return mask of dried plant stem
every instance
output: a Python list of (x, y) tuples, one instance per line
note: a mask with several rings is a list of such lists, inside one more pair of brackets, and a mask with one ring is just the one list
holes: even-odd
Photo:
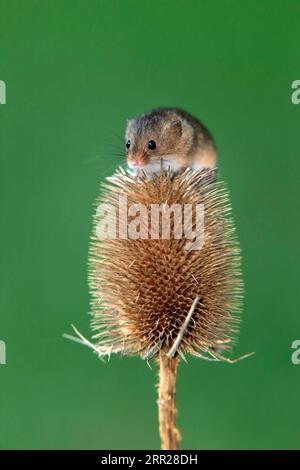
[(164, 351), (161, 350), (158, 361), (159, 363), (158, 405), (159, 415), (159, 426), (161, 441), (161, 448), (164, 450), (177, 450), (179, 446), (180, 433), (176, 427), (176, 372), (178, 361), (178, 357), (169, 358)]

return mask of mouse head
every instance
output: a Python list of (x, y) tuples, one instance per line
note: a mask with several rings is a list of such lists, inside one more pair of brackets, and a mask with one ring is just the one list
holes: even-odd
[(126, 155), (128, 166), (134, 169), (142, 168), (155, 161), (174, 159), (182, 144), (183, 129), (181, 120), (177, 115), (165, 113), (159, 110), (146, 113), (139, 118), (128, 120), (125, 138), (125, 143)]

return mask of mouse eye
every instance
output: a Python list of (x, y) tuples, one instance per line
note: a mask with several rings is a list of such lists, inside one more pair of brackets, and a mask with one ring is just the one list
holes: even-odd
[(156, 148), (156, 142), (154, 140), (150, 140), (148, 143), (148, 149), (153, 150)]
[(126, 148), (129, 149), (131, 144), (130, 138), (126, 143)]

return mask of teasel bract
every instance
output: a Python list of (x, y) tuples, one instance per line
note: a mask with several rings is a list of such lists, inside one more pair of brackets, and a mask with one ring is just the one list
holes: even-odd
[[(215, 179), (212, 170), (198, 171), (187, 170), (183, 173), (175, 176), (164, 170), (152, 179), (143, 178), (136, 179), (120, 169), (102, 185), (97, 207), (106, 207), (113, 212), (105, 217), (108, 225), (116, 223), (114, 237), (98, 237), (97, 228), (103, 221), (103, 212), (96, 211), (89, 260), (89, 278), (92, 297), (92, 326), (94, 330), (95, 350), (101, 358), (116, 353), (125, 355), (138, 355), (147, 362), (155, 358), (159, 365), (158, 398), (160, 434), (163, 449), (178, 449), (179, 433), (175, 425), (176, 405), (175, 401), (176, 369), (180, 358), (185, 359), (187, 353), (202, 359), (233, 362), (226, 355), (234, 342), (237, 332), (243, 292), (241, 273), (240, 250), (232, 220), (228, 192), (224, 183)], [(170, 217), (170, 238), (163, 238), (163, 212), (175, 204), (179, 207), (192, 207), (192, 223), (193, 235), (197, 236), (197, 231), (202, 230), (203, 238), (202, 246), (197, 249), (186, 249), (191, 240), (184, 235), (175, 238), (175, 215)], [(124, 209), (120, 207), (120, 201), (126, 199), (127, 210), (137, 204), (146, 208), (149, 218), (140, 222), (140, 232), (144, 231), (144, 238), (130, 238), (120, 226), (119, 216)], [(160, 208), (160, 215), (155, 228), (150, 219), (152, 204)], [(203, 226), (197, 228), (195, 212), (196, 207), (203, 207)], [(129, 225), (134, 219), (130, 213), (126, 221)], [(157, 238), (153, 238), (153, 229), (155, 229)]]

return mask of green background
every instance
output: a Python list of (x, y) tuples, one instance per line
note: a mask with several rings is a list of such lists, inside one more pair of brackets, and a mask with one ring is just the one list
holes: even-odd
[(109, 364), (103, 364), (88, 349), (62, 338), (64, 332), (70, 332), (72, 322), (89, 338), (89, 300), (86, 264), (94, 201), (99, 191), (99, 185), (122, 161), (122, 142), (125, 119), (157, 106), (180, 106), (195, 114), (209, 127), (216, 139), (220, 156), (220, 176), (229, 183), (237, 228), (243, 251), (243, 266), (246, 291), (242, 328), (234, 356), (256, 350), (256, 356), (235, 365), (206, 363), (191, 358), (180, 367), (178, 389), (179, 424), (182, 434), (182, 449), (300, 448), (299, 411), (300, 366), (291, 364), (291, 342), (300, 337), (299, 280), (299, 236), (300, 106), (291, 104), (291, 83), (300, 77), (300, 1), (207, 1), (0, 0), (0, 78), (7, 84), (7, 104), (0, 107), (1, 209), (1, 249), (0, 338), (7, 344), (7, 365), (0, 365), (0, 447), (11, 449), (106, 449), (158, 448), (156, 397), (156, 369), (150, 370), (141, 359), (113, 357)]

